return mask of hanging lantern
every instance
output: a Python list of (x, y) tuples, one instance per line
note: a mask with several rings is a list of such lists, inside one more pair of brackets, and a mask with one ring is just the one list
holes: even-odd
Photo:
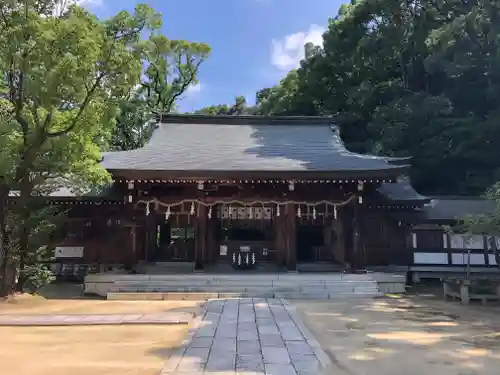
[(359, 196), (358, 199), (359, 204), (362, 204), (363, 202), (363, 197), (361, 196)]
[(169, 221), (168, 220), (171, 214), (171, 209), (169, 205), (167, 208), (167, 210), (165, 214), (165, 221)]
[(357, 187), (358, 191), (363, 191), (364, 185), (362, 181), (358, 181), (358, 183)]
[(300, 205), (297, 210), (297, 217), (299, 217), (300, 219), (301, 215), (301, 210)]
[(334, 219), (337, 219), (337, 209), (335, 205), (334, 208)]
[(150, 214), (150, 202), (148, 202), (146, 208), (146, 216), (149, 216)]
[(313, 214), (312, 212), (313, 219), (316, 219), (317, 211), (316, 213), (316, 208), (314, 205), (313, 210)]
[(194, 202), (192, 202), (190, 211), (190, 215), (194, 215), (195, 213), (195, 207)]
[(210, 206), (208, 213), (208, 218), (210, 219), (212, 216), (212, 206)]
[(276, 216), (278, 216), (279, 218), (280, 214), (280, 205), (279, 204), (277, 205)]

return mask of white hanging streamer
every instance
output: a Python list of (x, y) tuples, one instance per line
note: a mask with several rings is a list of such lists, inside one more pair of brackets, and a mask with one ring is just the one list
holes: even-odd
[(246, 259), (246, 264), (249, 265), (250, 264), (250, 260), (249, 255), (247, 252)]
[(256, 253), (252, 253), (252, 264), (255, 264), (256, 263), (255, 254)]
[(210, 206), (208, 213), (208, 218), (210, 219), (212, 216), (212, 206)]
[(238, 264), (240, 267), (242, 259), (241, 257), (241, 253), (239, 253), (238, 256)]
[[(301, 218), (301, 210), (300, 205), (313, 206), (313, 217), (314, 215), (314, 211), (316, 206), (323, 204), (327, 206), (333, 207), (334, 217), (336, 219), (338, 218), (337, 211), (337, 207), (346, 205), (356, 199), (360, 204), (363, 203), (363, 196), (357, 196), (353, 194), (346, 200), (342, 202), (334, 203), (330, 201), (318, 201), (313, 203), (309, 202), (295, 201), (263, 201), (247, 202), (234, 200), (230, 201), (224, 200), (208, 203), (197, 200), (184, 200), (173, 203), (164, 203), (157, 199), (153, 199), (149, 201), (140, 200), (135, 205), (146, 204), (146, 215), (151, 215), (151, 204), (155, 204), (157, 208), (158, 206), (167, 207), (182, 206), (184, 203), (191, 202), (190, 214), (195, 215), (195, 203), (209, 208), (208, 214), (212, 216), (213, 212), (212, 207), (217, 204), (228, 205), (228, 213), (229, 217), (232, 217), (232, 204), (242, 205), (246, 207), (255, 205), (276, 204), (276, 216), (281, 216), (281, 205), (293, 204), (297, 206), (297, 216)], [(255, 216), (251, 211), (250, 213), (251, 219)]]
[(169, 205), (165, 214), (165, 221), (169, 221), (168, 220), (171, 215), (171, 210)]
[(236, 261), (236, 255), (234, 252), (232, 255), (232, 262), (235, 263)]
[(313, 214), (312, 212), (313, 219), (316, 219), (317, 212), (316, 211), (316, 207), (313, 207)]

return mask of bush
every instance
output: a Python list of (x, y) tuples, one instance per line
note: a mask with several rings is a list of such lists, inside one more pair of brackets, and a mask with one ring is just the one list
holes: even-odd
[(54, 281), (55, 277), (51, 270), (45, 265), (41, 264), (37, 264), (33, 265), (27, 266), (22, 270), (22, 272), (24, 283), (22, 286), (23, 290), (33, 293)]

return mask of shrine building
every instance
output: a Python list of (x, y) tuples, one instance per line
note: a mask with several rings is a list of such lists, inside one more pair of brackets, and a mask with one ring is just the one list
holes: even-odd
[[(88, 273), (93, 267), (101, 270), (122, 267), (127, 270), (136, 270), (145, 265), (159, 263), (183, 264), (198, 272), (247, 268), (280, 272), (322, 271), (399, 268), (408, 271), (413, 267), (463, 267), (464, 242), (450, 246), (457, 241), (444, 230), (444, 226), (468, 211), (454, 206), (451, 199), (436, 199), (418, 194), (412, 187), (408, 177), (411, 159), (364, 155), (350, 152), (343, 143), (339, 129), (329, 117), (206, 116), (200, 115), (159, 115), (155, 131), (145, 146), (135, 150), (104, 153), (101, 164), (112, 176), (113, 184), (100, 193), (78, 196), (59, 192), (45, 198), (47, 202), (69, 208), (67, 220), (54, 243), (58, 272), (85, 266)], [(475, 266), (487, 269), (497, 267), (488, 239), (484, 236), (473, 250)], [(491, 209), (491, 202), (477, 201), (468, 208), (484, 213)], [(453, 215), (441, 208), (456, 207)]]

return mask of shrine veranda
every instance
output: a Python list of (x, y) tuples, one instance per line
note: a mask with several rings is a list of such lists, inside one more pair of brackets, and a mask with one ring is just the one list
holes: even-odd
[(446, 232), (443, 226), (457, 221), (459, 214), (492, 212), (492, 202), (469, 197), (435, 199), (417, 194), (407, 178), (412, 159), (362, 155), (348, 151), (342, 140), (339, 129), (329, 117), (291, 117), (160, 115), (153, 135), (145, 146), (136, 150), (104, 153), (101, 164), (112, 176), (113, 184), (101, 192), (77, 197), (64, 190), (42, 198), (48, 203), (69, 211), (64, 227), (52, 242), (56, 261), (51, 266), (59, 276), (82, 276), (86, 274), (106, 271), (141, 272), (138, 266), (157, 263), (191, 265), (194, 271), (209, 272), (218, 270), (292, 272), (305, 270), (352, 271), (366, 269), (419, 273), (462, 272), (466, 264), (478, 272), (497, 272), (492, 243), (498, 240), (481, 235), (471, 241)]

